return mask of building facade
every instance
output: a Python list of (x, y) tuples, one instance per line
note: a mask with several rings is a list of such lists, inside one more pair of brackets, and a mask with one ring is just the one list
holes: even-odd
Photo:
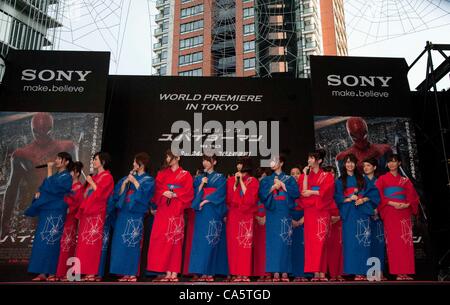
[(156, 18), (157, 27), (154, 32), (156, 42), (153, 46), (154, 53), (153, 66), (157, 75), (206, 76), (270, 77), (281, 73), (296, 77), (310, 77), (309, 55), (347, 55), (347, 46), (343, 0), (186, 0), (159, 0), (155, 3), (159, 12)]
[[(55, 0), (0, 0), (0, 54), (5, 57), (10, 49), (16, 49), (37, 50), (45, 48), (51, 49), (55, 42), (57, 33), (56, 29), (62, 26), (58, 19), (60, 4), (61, 1)], [(0, 66), (0, 80), (4, 69)]]

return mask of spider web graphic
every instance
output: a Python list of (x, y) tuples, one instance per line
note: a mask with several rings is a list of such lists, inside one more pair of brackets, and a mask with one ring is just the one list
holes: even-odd
[(446, 26), (450, 24), (450, 0), (344, 0), (345, 8), (346, 26), (351, 48), (355, 49), (376, 43), (427, 30)]
[(61, 2), (58, 8), (61, 22), (63, 26), (57, 29), (57, 49), (63, 50), (108, 51), (111, 53), (111, 65), (113, 70), (117, 71), (121, 56), (131, 3), (131, 0), (67, 0)]

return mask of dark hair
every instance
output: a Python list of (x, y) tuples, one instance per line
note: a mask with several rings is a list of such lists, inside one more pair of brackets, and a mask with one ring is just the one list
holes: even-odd
[(326, 172), (333, 172), (334, 170), (334, 173), (337, 173), (337, 170), (335, 166), (329, 165), (328, 166), (324, 166), (323, 169)]
[(81, 174), (81, 170), (82, 170), (84, 166), (82, 162), (78, 161), (76, 161), (71, 164), (70, 168), (68, 168), (69, 171), (73, 171), (79, 174)]
[(368, 163), (375, 167), (378, 167), (378, 163), (377, 159), (373, 157), (370, 157), (365, 159), (364, 158), (363, 163)]
[(343, 159), (343, 162), (341, 176), (344, 191), (347, 187), (347, 180), (348, 176), (347, 171), (345, 167), (345, 163), (348, 161), (353, 162), (355, 165), (354, 175), (357, 181), (357, 184), (358, 190), (362, 190), (364, 187), (365, 182), (363, 176), (359, 171), (357, 167), (358, 160), (355, 155), (350, 153), (351, 154), (347, 154)]
[(66, 169), (68, 169), (72, 166), (73, 160), (72, 162), (72, 157), (69, 153), (65, 152), (60, 152), (57, 154), (57, 158), (58, 157), (66, 161), (68, 161), (68, 166), (67, 164)]
[(166, 160), (166, 159), (168, 155), (171, 159), (172, 160), (176, 158), (181, 157), (176, 155), (171, 151), (173, 150), (169, 149), (165, 151), (163, 163), (163, 168), (168, 168), (169, 166), (169, 165)]
[(213, 161), (217, 161), (215, 162), (218, 163), (218, 157), (214, 154), (210, 156), (209, 156), (205, 154), (203, 154), (202, 159), (203, 160), (209, 161), (209, 162), (213, 163)]
[(104, 169), (107, 170), (110, 168), (111, 158), (109, 154), (110, 153), (104, 152), (98, 152), (94, 154), (93, 159), (98, 156), (99, 159)]
[(140, 166), (144, 166), (144, 170), (147, 171), (149, 171), (150, 163), (150, 156), (145, 152), (141, 152), (137, 154), (136, 154), (134, 158), (136, 161)]
[(247, 173), (251, 175), (253, 171), (253, 166), (252, 159), (249, 157), (240, 157), (238, 160), (237, 164), (242, 164), (242, 168), (241, 171), (243, 173)]
[(313, 152), (310, 152), (308, 155), (308, 157), (312, 157), (316, 159), (316, 161), (321, 160), (322, 160), (321, 166), (326, 155), (326, 151), (323, 149), (318, 149)]
[(395, 153), (390, 153), (387, 155), (386, 162), (387, 163), (391, 161), (395, 161), (402, 162), (400, 155)]
[(258, 167), (255, 172), (255, 178), (259, 179), (260, 178), (264, 175), (262, 174), (266, 174), (266, 176), (269, 176), (270, 174), (270, 169), (268, 168), (262, 167)]
[(283, 164), (283, 168), (286, 162), (286, 158), (284, 154), (280, 154), (278, 157), (280, 163), (282, 162)]

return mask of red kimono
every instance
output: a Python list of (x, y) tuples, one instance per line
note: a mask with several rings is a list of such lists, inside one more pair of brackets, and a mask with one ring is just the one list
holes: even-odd
[[(194, 197), (193, 180), (191, 174), (180, 167), (174, 171), (169, 168), (159, 171), (156, 178), (156, 185), (154, 199), (157, 209), (155, 216), (150, 239), (150, 245), (148, 251), (147, 262), (147, 270), (157, 272), (180, 272), (181, 270), (183, 244), (185, 224), (184, 221), (184, 210), (190, 206)], [(170, 199), (162, 195), (164, 192), (171, 190), (177, 195)]]
[(77, 241), (76, 255), (79, 259), (81, 264), (81, 274), (86, 274), (93, 275), (98, 274), (102, 248), (103, 234), (106, 212), (107, 203), (109, 196), (113, 193), (114, 183), (113, 178), (109, 171), (106, 170), (92, 177), (97, 187), (95, 191), (87, 189), (85, 193), (85, 197), (80, 206), (77, 216), (79, 220), (78, 243)]
[[(317, 174), (312, 170), (308, 176), (307, 190), (318, 190), (320, 195), (313, 195), (309, 197), (300, 196), (300, 203), (304, 210), (304, 234), (305, 256), (305, 273), (316, 272), (326, 272), (327, 268), (327, 240), (330, 223), (330, 213), (329, 209), (333, 202), (334, 190), (334, 179), (332, 175), (320, 169)], [(306, 174), (302, 174), (298, 181), (300, 192), (303, 190), (303, 184)]]
[(75, 217), (81, 204), (83, 200), (84, 188), (82, 182), (77, 182), (72, 185), (72, 190), (71, 194), (65, 197), (65, 201), (68, 206), (68, 213), (65, 222), (60, 244), (60, 252), (56, 276), (59, 277), (65, 277), (68, 269), (67, 263), (67, 259), (74, 256), (77, 244), (78, 219)]
[[(254, 226), (253, 241), (254, 245), (253, 250), (253, 276), (265, 276), (267, 275), (265, 271), (266, 267), (266, 228), (265, 224), (261, 226), (255, 218), (254, 222)], [(256, 216), (260, 217), (264, 217), (266, 216), (264, 204), (259, 201)]]
[(229, 178), (227, 182), (227, 200), (228, 211), (226, 227), (227, 247), (229, 266), (229, 271), (231, 275), (244, 276), (252, 276), (252, 254), (253, 240), (254, 216), (257, 209), (258, 198), (259, 182), (256, 178), (246, 175), (242, 178), (247, 188), (245, 194), (242, 193), (242, 189), (240, 183), (235, 191), (234, 188), (236, 177)]
[[(330, 223), (330, 228), (327, 243), (327, 267), (330, 277), (337, 277), (343, 275), (343, 258), (342, 235), (342, 220), (340, 219), (339, 221), (333, 224)], [(330, 216), (340, 216), (339, 211), (334, 200), (330, 209)]]
[(183, 263), (183, 274), (185, 275), (189, 275), (189, 270), (190, 256), (192, 247), (192, 243), (194, 232), (195, 217), (195, 213), (194, 209), (190, 208), (185, 209), (186, 229), (186, 234), (184, 250)]
[[(415, 274), (415, 269), (412, 224), (412, 215), (417, 214), (419, 201), (419, 198), (410, 180), (400, 175), (395, 176), (390, 173), (386, 173), (378, 178), (376, 185), (380, 193), (381, 201), (377, 209), (384, 224), (389, 270), (390, 274)], [(405, 209), (397, 209), (387, 204), (390, 201), (404, 203), (410, 203), (409, 207)]]

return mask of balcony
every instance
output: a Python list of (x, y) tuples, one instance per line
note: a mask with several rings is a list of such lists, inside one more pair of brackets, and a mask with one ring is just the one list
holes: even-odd
[(169, 4), (169, 1), (167, 0), (157, 0), (156, 3), (156, 8), (159, 8), (167, 4)]

